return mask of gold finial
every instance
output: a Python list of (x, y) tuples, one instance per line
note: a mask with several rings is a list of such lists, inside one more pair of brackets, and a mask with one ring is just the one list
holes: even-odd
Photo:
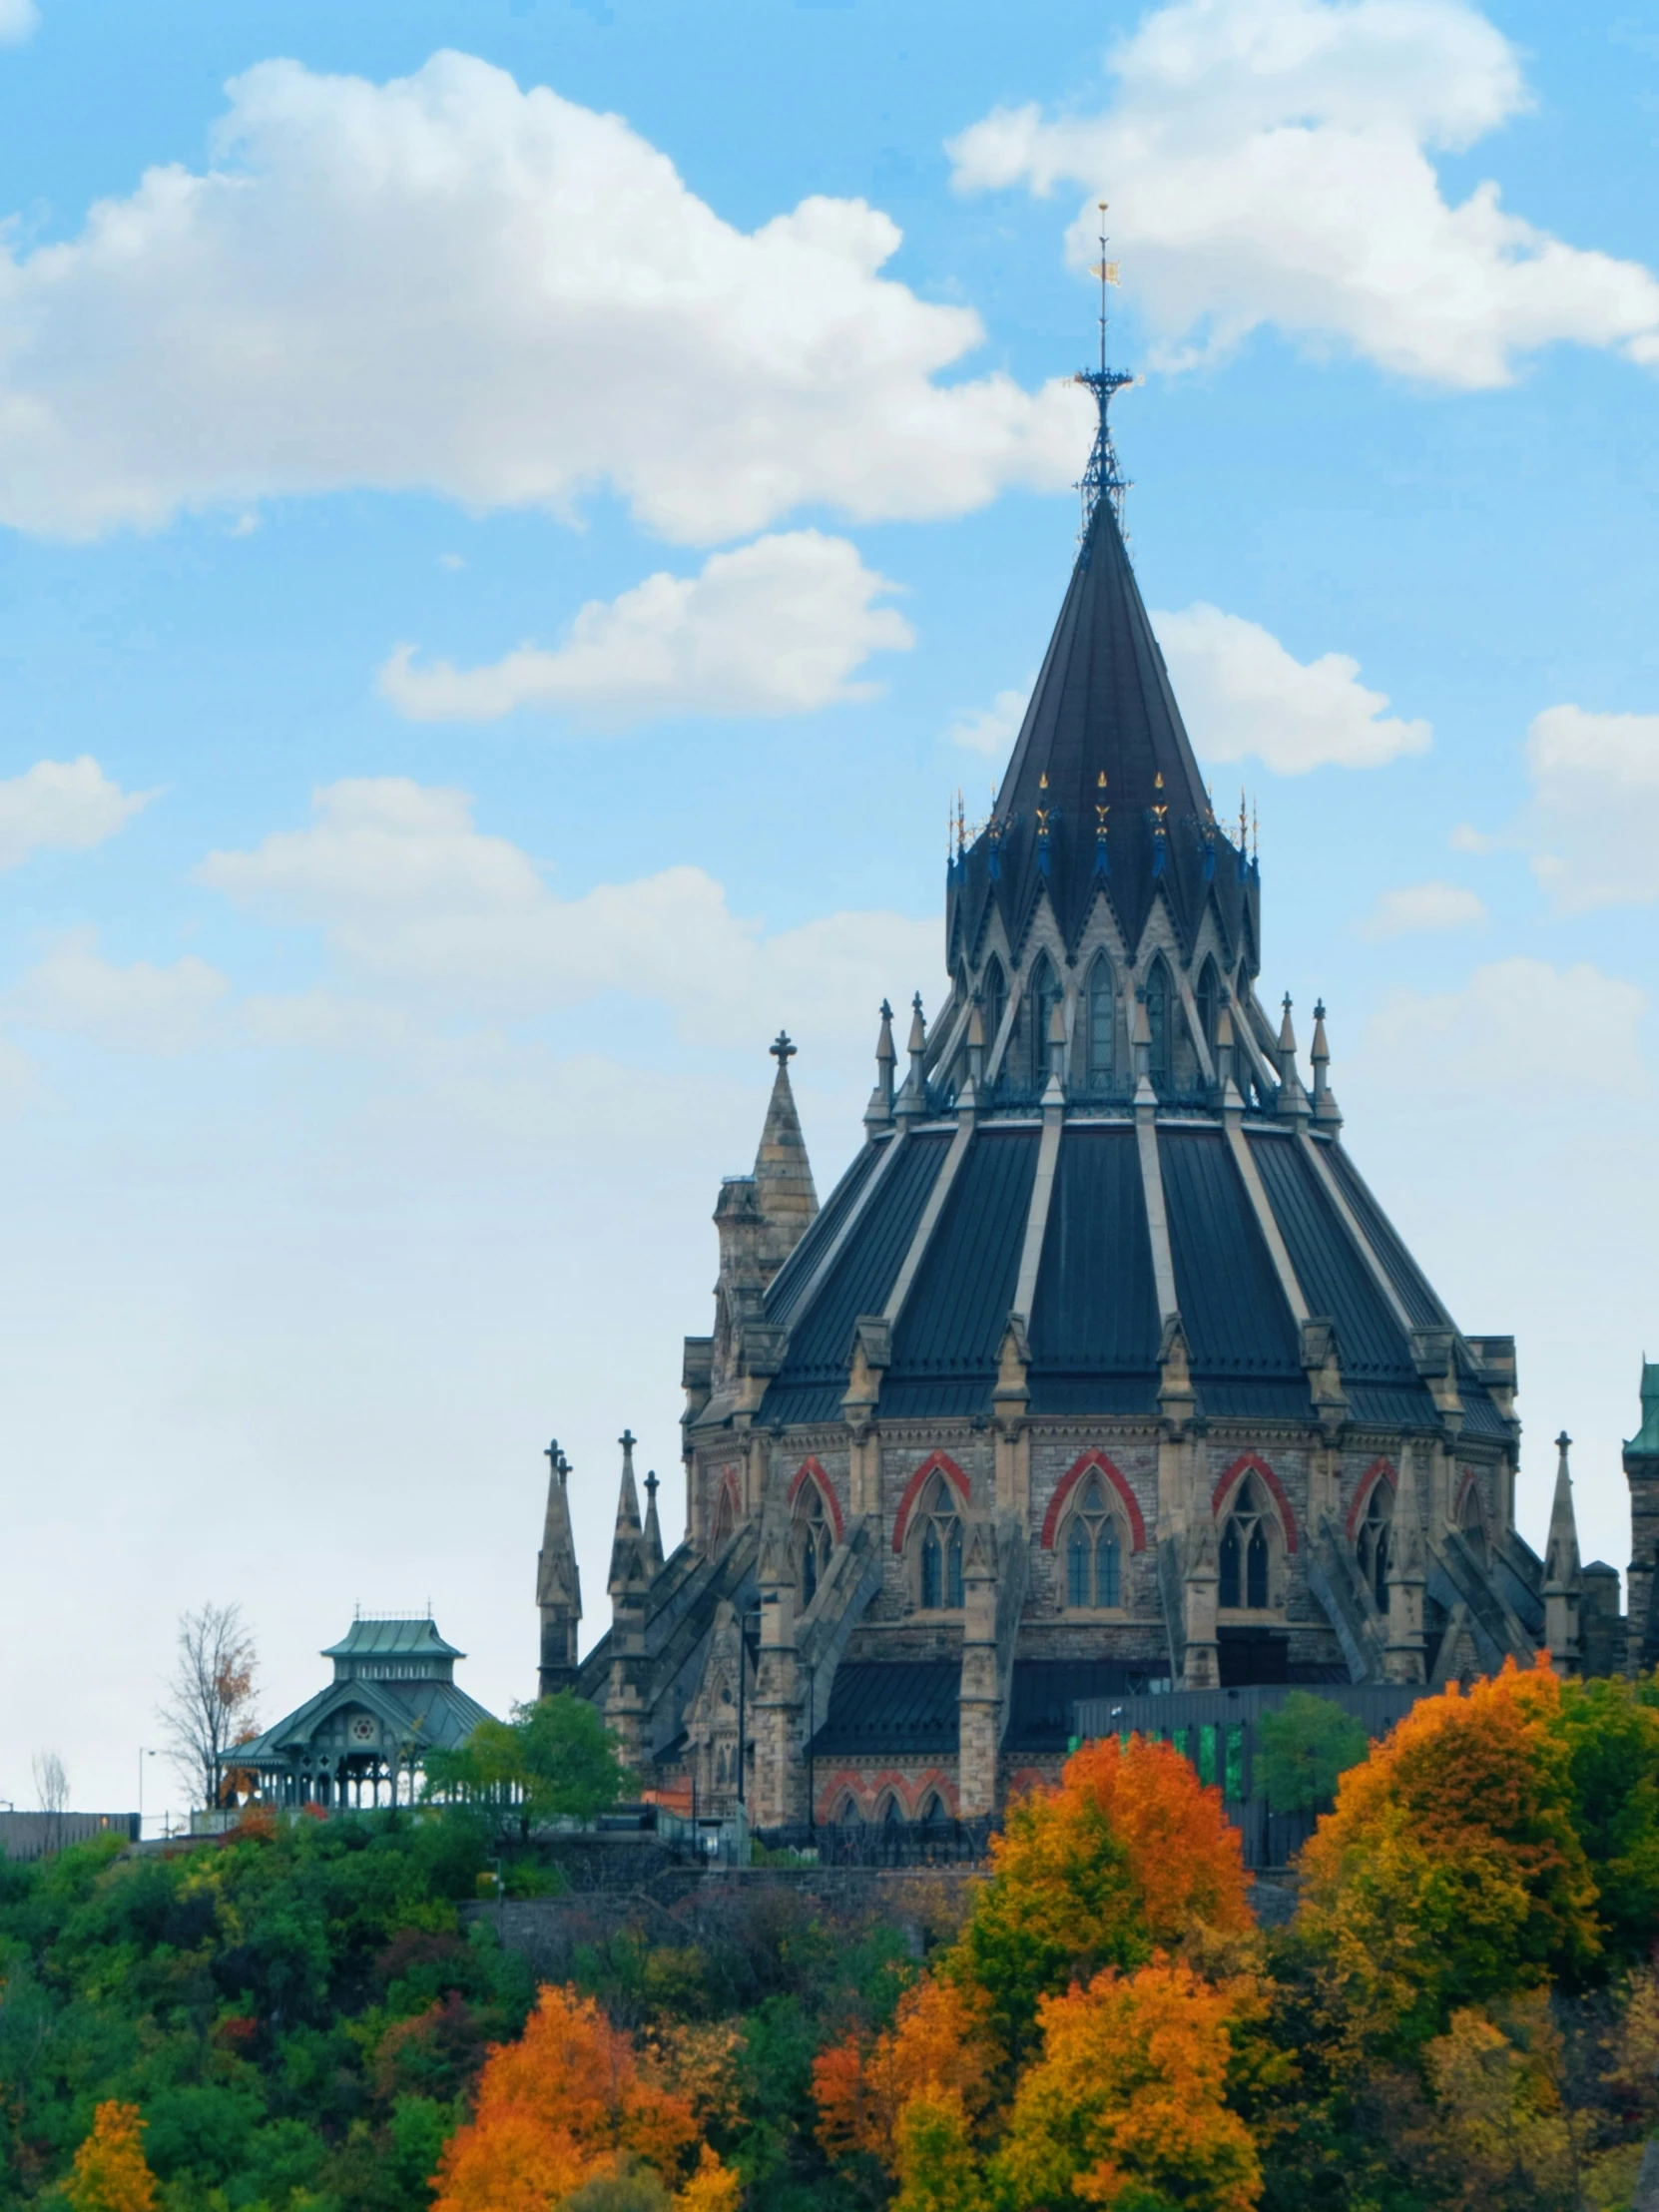
[(1164, 789), (1164, 781), (1161, 770), (1155, 774), (1155, 789), (1161, 791)]
[(1105, 771), (1100, 770), (1097, 780), (1097, 789), (1104, 791), (1107, 787), (1107, 777)]
[(1039, 789), (1045, 791), (1048, 789), (1048, 779), (1045, 771), (1040, 774), (1039, 785)]

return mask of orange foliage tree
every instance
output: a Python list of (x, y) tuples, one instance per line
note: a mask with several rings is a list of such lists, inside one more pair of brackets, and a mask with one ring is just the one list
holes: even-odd
[(1020, 2080), (1005, 2141), (991, 2164), (998, 2200), (1024, 2208), (1096, 2205), (1148, 2212), (1180, 2206), (1184, 2212), (1250, 2212), (1261, 2192), (1262, 2173), (1250, 2131), (1224, 2101), (1236, 1994), (1207, 1984), (1184, 1962), (1159, 1958), (1125, 1975), (1108, 1967), (1086, 1986), (1043, 1998), (1039, 2007), (1043, 2051)]
[(1195, 1928), (1240, 1935), (1251, 1927), (1240, 1836), (1226, 1819), (1220, 1790), (1202, 1785), (1192, 1764), (1172, 1747), (1133, 1735), (1126, 1743), (1112, 1736), (1078, 1751), (1065, 1766), (1058, 1790), (1036, 1790), (1009, 1806), (1004, 1833), (993, 1841), (992, 1876), (979, 1892), (949, 1971), (985, 1993), (1000, 2040), (1017, 2057), (1042, 1997), (1107, 1965), (1129, 1969), (1179, 1942)]
[(993, 2056), (983, 2031), (987, 2006), (980, 1993), (947, 1979), (925, 1978), (901, 1996), (893, 2025), (866, 2049), (855, 2032), (820, 2055), (814, 2067), (814, 2088), (820, 2114), (818, 2137), (832, 2157), (865, 2152), (890, 2171), (898, 2171), (900, 2134), (906, 2110), (920, 2098), (960, 2115), (963, 2126), (971, 2126), (987, 2105)]
[(156, 2199), (156, 2182), (142, 2148), (143, 2122), (138, 2105), (111, 2100), (97, 2105), (92, 2129), (77, 2151), (66, 2192), (74, 2212), (152, 2212)]
[(1568, 1749), (1559, 1726), (1562, 1686), (1543, 1660), (1526, 1671), (1509, 1662), (1495, 1679), (1420, 1701), (1365, 1763), (1343, 1775), (1336, 1806), (1304, 1851), (1301, 1932), (1323, 1958), (1363, 2039), (1406, 2050), (1443, 2031), (1454, 2009), (1581, 1971), (1598, 1949), (1595, 1884), (1574, 1826)]
[[(591, 1998), (545, 1986), (519, 2042), (492, 2047), (478, 2082), (474, 2117), (446, 2145), (437, 2174), (435, 2212), (544, 2212), (584, 2184), (641, 2162), (672, 2181), (699, 2134), (688, 2099), (643, 2077), (633, 2046)], [(688, 2185), (688, 2212), (727, 2212), (736, 2194), (707, 2159)]]

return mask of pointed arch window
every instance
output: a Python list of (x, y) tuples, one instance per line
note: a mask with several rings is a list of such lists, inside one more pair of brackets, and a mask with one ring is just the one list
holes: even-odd
[(1362, 1574), (1380, 1611), (1388, 1611), (1388, 1571), (1390, 1562), (1393, 1491), (1391, 1484), (1380, 1476), (1373, 1485), (1357, 1535), (1357, 1553)]
[(1090, 1475), (1071, 1511), (1063, 1539), (1068, 1610), (1115, 1609), (1121, 1604), (1121, 1567), (1125, 1546), (1123, 1528), (1098, 1473)]
[(962, 1526), (956, 1493), (942, 1473), (934, 1475), (912, 1524), (911, 1545), (916, 1601), (926, 1611), (959, 1610), (963, 1603), (963, 1549)]
[(989, 1058), (999, 1038), (1007, 1002), (1007, 988), (1003, 968), (994, 953), (985, 966), (982, 985), (982, 1017), (988, 1068)]
[(1028, 1075), (1031, 1086), (1039, 1090), (1045, 1082), (1048, 1069), (1048, 1036), (1051, 1013), (1060, 996), (1060, 986), (1046, 953), (1039, 953), (1031, 972), (1028, 994)]
[(948, 1821), (949, 1816), (946, 1808), (938, 1793), (934, 1791), (929, 1793), (920, 1810), (920, 1820), (924, 1825), (935, 1826), (943, 1824)]
[(712, 1539), (712, 1548), (718, 1551), (731, 1536), (735, 1519), (731, 1485), (723, 1478), (718, 1486), (716, 1498)]
[(802, 1609), (812, 1605), (830, 1555), (833, 1539), (825, 1497), (817, 1481), (809, 1478), (803, 1484), (797, 1500), (795, 1518), (795, 1545)]
[(1465, 1490), (1458, 1515), (1460, 1531), (1465, 1541), (1482, 1558), (1486, 1548), (1486, 1525), (1478, 1489), (1472, 1481)]
[(1220, 981), (1213, 958), (1206, 958), (1199, 977), (1195, 1001), (1199, 1024), (1206, 1045), (1213, 1058), (1217, 1045), (1217, 1032), (1220, 1002)]
[(884, 1801), (879, 1817), (881, 1826), (894, 1827), (903, 1825), (904, 1817), (902, 1808), (896, 1796), (889, 1794)]
[(1268, 1610), (1273, 1606), (1274, 1560), (1279, 1530), (1258, 1475), (1247, 1474), (1234, 1495), (1220, 1545), (1218, 1603), (1223, 1610)]
[(843, 1828), (852, 1828), (862, 1825), (862, 1817), (856, 1798), (848, 1791), (841, 1799), (835, 1815), (835, 1824)]
[(1110, 1087), (1115, 1071), (1115, 1016), (1116, 998), (1115, 979), (1110, 958), (1103, 952), (1097, 956), (1090, 969), (1087, 988), (1087, 1078), (1090, 1089), (1104, 1089)]
[(1150, 1077), (1155, 1089), (1168, 1089), (1172, 1081), (1172, 1043), (1170, 1017), (1171, 985), (1167, 967), (1161, 957), (1154, 961), (1147, 978), (1145, 999), (1150, 1041)]

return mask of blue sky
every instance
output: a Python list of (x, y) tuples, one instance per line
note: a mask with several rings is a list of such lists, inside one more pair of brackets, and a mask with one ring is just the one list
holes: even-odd
[(1572, 1430), (1585, 1555), (1628, 1556), (1618, 1450), (1654, 1326), (1653, 900), (1659, 897), (1659, 9), (1220, 0), (1137, 8), (511, 0), (511, 5), (120, 7), (0, 0), (0, 1199), (8, 1226), (0, 1321), (8, 1664), (31, 1682), (0, 1743), (0, 1796), (28, 1802), (30, 1753), (60, 1747), (81, 1803), (129, 1804), (177, 1612), (207, 1597), (241, 1599), (265, 1649), (268, 1718), (305, 1694), (350, 1608), (432, 1603), (486, 1703), (530, 1689), (543, 1443), (555, 1429), (572, 1455), (591, 1633), (599, 1631), (619, 1429), (639, 1432), (676, 1521), (679, 1337), (708, 1327), (716, 1181), (753, 1155), (777, 1026), (787, 1022), (822, 1194), (854, 1146), (880, 994), (938, 993), (944, 814), (958, 784), (981, 812), (1065, 585), (1089, 415), (1065, 377), (1092, 352), (1091, 204), (1112, 202), (1114, 354), (1146, 376), (1118, 405), (1134, 557), (1222, 811), (1248, 786), (1262, 823), (1267, 997), (1327, 998), (1349, 1141), (1467, 1330), (1519, 1335), (1526, 1530), (1541, 1535), (1557, 1427)]

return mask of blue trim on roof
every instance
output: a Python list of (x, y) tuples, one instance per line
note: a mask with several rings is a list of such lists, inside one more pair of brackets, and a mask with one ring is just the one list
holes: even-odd
[[(1237, 1377), (1296, 1379), (1301, 1385), (1301, 1411), (1306, 1414), (1309, 1402), (1302, 1367), (1300, 1336), (1223, 1131), (1159, 1130), (1159, 1145), (1178, 1306), (1186, 1332), (1194, 1375), (1203, 1379)], [(1205, 1404), (1216, 1411), (1222, 1409), (1213, 1390), (1204, 1389)]]
[[(844, 1389), (854, 1322), (861, 1315), (881, 1312), (890, 1293), (951, 1140), (948, 1131), (907, 1135), (870, 1208), (856, 1221), (843, 1251), (792, 1333), (785, 1365), (769, 1388), (758, 1417), (765, 1422), (791, 1423), (836, 1417)], [(834, 1388), (834, 1412), (819, 1411), (831, 1384)], [(798, 1402), (809, 1400), (813, 1410), (797, 1410)]]
[(880, 1408), (883, 1419), (971, 1413), (989, 1404), (999, 1349), (1014, 1294), (1035, 1172), (1040, 1132), (1027, 1128), (978, 1132), (973, 1136), (894, 1332), (891, 1366), (881, 1385)]
[(1030, 1328), (1030, 1409), (1033, 1413), (1110, 1412), (1136, 1413), (1155, 1408), (1160, 1327), (1138, 1146), (1132, 1128), (1068, 1128), (1062, 1137)]

